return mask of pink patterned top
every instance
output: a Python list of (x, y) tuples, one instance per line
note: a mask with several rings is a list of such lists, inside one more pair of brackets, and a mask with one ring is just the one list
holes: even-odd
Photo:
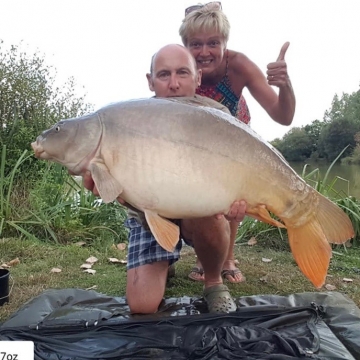
[(241, 94), (240, 98), (236, 95), (232, 89), (230, 81), (228, 75), (228, 52), (227, 50), (226, 61), (226, 71), (224, 76), (218, 84), (214, 85), (200, 85), (196, 90), (196, 94), (210, 98), (222, 104), (228, 108), (232, 115), (245, 124), (249, 124), (251, 119), (250, 113), (245, 99)]

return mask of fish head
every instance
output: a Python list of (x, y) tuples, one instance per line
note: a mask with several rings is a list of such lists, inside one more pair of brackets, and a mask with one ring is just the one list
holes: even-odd
[(60, 121), (37, 137), (36, 141), (31, 143), (36, 158), (55, 162), (65, 166), (75, 175), (79, 175), (86, 170), (91, 160), (94, 156), (100, 144), (102, 133), (101, 124), (96, 115), (92, 115), (83, 117), (64, 120)]

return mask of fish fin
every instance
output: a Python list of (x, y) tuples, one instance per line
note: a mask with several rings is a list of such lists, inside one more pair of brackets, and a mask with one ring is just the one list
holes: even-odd
[(103, 201), (106, 203), (113, 201), (122, 193), (123, 189), (120, 183), (111, 175), (109, 170), (104, 163), (92, 163), (90, 167), (90, 171), (95, 184), (99, 192), (99, 194)]
[(155, 212), (150, 210), (144, 210), (145, 216), (150, 229), (155, 238), (161, 247), (170, 252), (173, 252), (177, 243), (178, 243), (180, 236), (180, 230), (178, 226), (174, 223), (162, 217)]
[(319, 199), (318, 211), (316, 213), (316, 217), (321, 226), (326, 238), (328, 242), (337, 244), (341, 244), (354, 237), (354, 231), (352, 223), (350, 219), (346, 213), (337, 205), (327, 198), (321, 195)]
[(313, 284), (315, 287), (320, 288), (324, 285), (332, 253), (331, 247), (326, 238), (319, 223), (314, 216), (314, 219), (299, 227), (294, 227), (288, 226), (288, 236), (291, 250), (296, 262), (303, 273)]
[(269, 213), (265, 206), (266, 205), (257, 205), (253, 207), (247, 207), (246, 211), (246, 215), (250, 216), (258, 220), (269, 224), (280, 228), (286, 228), (286, 226), (280, 222), (272, 218)]

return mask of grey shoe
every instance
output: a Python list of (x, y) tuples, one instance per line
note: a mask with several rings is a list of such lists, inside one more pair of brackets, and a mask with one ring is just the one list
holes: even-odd
[(237, 307), (233, 299), (230, 294), (229, 290), (227, 286), (222, 284), (220, 284), (204, 289), (203, 295), (207, 303), (208, 309), (210, 313), (227, 313), (231, 312), (236, 311)]

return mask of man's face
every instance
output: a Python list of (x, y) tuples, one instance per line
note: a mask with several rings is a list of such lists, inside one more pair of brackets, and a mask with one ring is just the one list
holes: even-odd
[(152, 74), (147, 74), (148, 81), (150, 90), (155, 92), (156, 97), (171, 97), (194, 96), (196, 88), (200, 85), (201, 77), (201, 73), (196, 70), (194, 62), (191, 57), (191, 55), (183, 48), (175, 46), (170, 46), (162, 49), (156, 54), (153, 63)]

